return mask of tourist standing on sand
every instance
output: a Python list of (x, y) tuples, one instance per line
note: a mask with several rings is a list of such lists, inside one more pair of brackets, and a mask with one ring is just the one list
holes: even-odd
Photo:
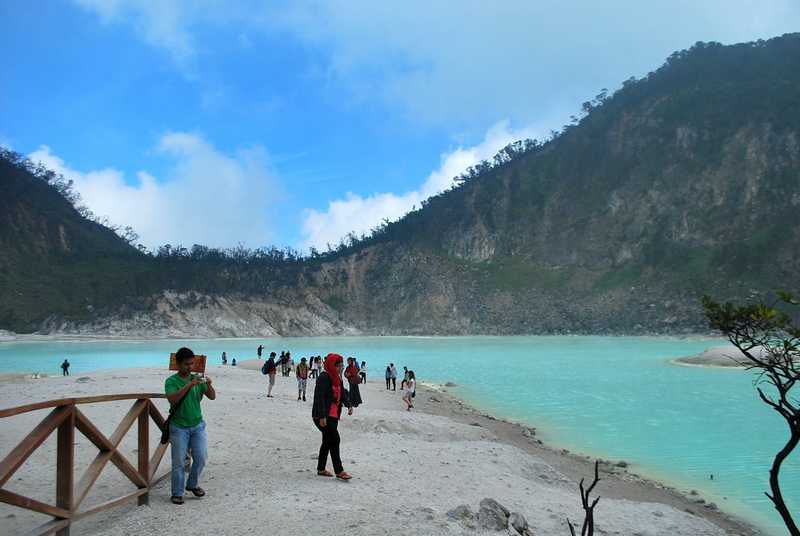
[(326, 469), (328, 454), (330, 455), (336, 477), (342, 480), (349, 480), (353, 477), (343, 470), (340, 454), (340, 436), (338, 432), (338, 424), (343, 406), (348, 407), (348, 415), (352, 415), (353, 410), (349, 403), (347, 391), (343, 388), (341, 377), (343, 366), (343, 359), (341, 355), (331, 353), (326, 356), (324, 364), (324, 370), (319, 376), (315, 385), (312, 416), (315, 425), (322, 434), (322, 441), (319, 452), (317, 470), (319, 476), (331, 477), (335, 476)]
[(306, 362), (306, 358), (304, 356), (299, 363), (296, 368), (296, 375), (298, 383), (298, 400), (306, 401), (306, 395), (307, 381), (309, 373), (309, 368)]
[(69, 369), (70, 365), (69, 361), (65, 357), (65, 359), (61, 365), (62, 371), (62, 375), (65, 376), (69, 376)]
[(318, 375), (319, 366), (319, 362), (317, 358), (313, 356), (310, 358), (311, 362), (310, 373), (310, 377), (316, 379)]
[(236, 358), (234, 358), (233, 357), (231, 365), (235, 367), (237, 364)]
[(269, 398), (273, 397), (271, 393), (273, 388), (275, 384), (275, 379), (277, 371), (277, 366), (275, 362), (276, 353), (271, 351), (270, 356), (263, 366), (262, 369), (262, 373), (268, 375), (268, 388), (267, 397)]
[(257, 348), (257, 355), (258, 359), (261, 359), (263, 350), (263, 345), (259, 345)]
[(395, 366), (392, 362), (390, 365), (390, 377), (392, 385), (392, 390), (396, 392), (396, 385), (397, 371)]
[(409, 372), (407, 367), (403, 367), (404, 371), (404, 376), (402, 381), (401, 382), (401, 390), (405, 389), (405, 385), (409, 378)]
[(175, 504), (184, 504), (184, 464), (189, 448), (192, 452), (192, 463), (185, 489), (191, 492), (197, 497), (203, 497), (206, 493), (199, 485), (199, 479), (207, 459), (207, 439), (205, 422), (203, 421), (200, 405), (203, 396), (215, 401), (216, 394), (210, 377), (201, 378), (191, 373), (195, 355), (189, 348), (181, 347), (176, 354), (177, 373), (169, 377), (165, 382), (165, 392), (171, 408), (169, 419), (172, 464), (171, 479), (171, 502)]
[(386, 366), (385, 376), (386, 386), (386, 390), (390, 390), (391, 386), (391, 370), (390, 366)]
[(344, 376), (348, 380), (349, 394), (349, 398), (351, 407), (356, 408), (362, 403), (359, 387), (360, 378), (359, 374), (359, 370), (356, 365), (356, 360), (352, 357), (347, 359), (348, 365), (344, 372)]
[(415, 375), (413, 371), (408, 371), (407, 375), (408, 379), (405, 383), (406, 383), (406, 390), (403, 395), (402, 399), (407, 405), (407, 411), (410, 411), (413, 407), (413, 398), (415, 397), (416, 385)]
[(366, 384), (367, 378), (367, 365), (365, 361), (361, 361), (361, 366), (359, 372), (361, 379), (361, 383)]
[(227, 365), (227, 359), (226, 352), (223, 351), (222, 354), (222, 363), (223, 365)]

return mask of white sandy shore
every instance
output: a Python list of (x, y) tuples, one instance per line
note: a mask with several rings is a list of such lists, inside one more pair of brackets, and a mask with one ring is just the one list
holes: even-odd
[[(184, 506), (171, 505), (168, 479), (152, 492), (149, 506), (136, 507), (134, 502), (74, 524), (72, 535), (235, 535), (258, 534), (296, 535), (319, 534), (499, 534), (481, 529), (469, 529), (448, 517), (447, 512), (463, 503), (475, 510), (486, 496), (525, 516), (537, 536), (569, 534), (564, 519), (582, 520), (576, 478), (590, 475), (590, 464), (575, 457), (562, 455), (521, 434), (518, 426), (486, 417), (438, 392), (420, 390), (417, 397), (418, 411), (405, 412), (398, 393), (385, 392), (380, 381), (370, 381), (361, 392), (366, 404), (341, 423), (343, 461), (355, 479), (346, 483), (315, 476), (315, 460), (320, 438), (310, 419), (313, 381), (309, 388), (309, 403), (297, 402), (295, 379), (278, 377), (274, 400), (265, 398), (266, 379), (258, 372), (241, 368), (213, 366), (209, 370), (218, 391), (218, 400), (202, 402), (209, 433), (209, 461), (201, 483), (209, 494), (203, 499), (189, 498)], [(604, 473), (597, 489), (602, 498), (596, 510), (597, 534), (694, 536), (756, 533), (744, 525), (665, 490), (632, 478)], [(167, 372), (150, 368), (94, 372), (81, 377), (59, 377), (3, 383), (0, 393), (0, 408), (55, 398), (129, 392), (160, 392)], [(18, 471), (8, 488), (43, 500), (54, 500), (54, 436)], [(4, 456), (45, 414), (41, 411), (0, 420), (0, 456)], [(110, 463), (84, 504), (88, 507), (133, 489)], [(109, 436), (132, 403), (114, 402), (80, 408)], [(16, 534), (48, 518), (0, 504), (0, 534)], [(80, 434), (76, 434), (77, 480), (97, 451)], [(120, 448), (135, 463), (135, 425)], [(151, 428), (152, 444), (159, 435)], [(169, 454), (160, 470), (169, 467)]]

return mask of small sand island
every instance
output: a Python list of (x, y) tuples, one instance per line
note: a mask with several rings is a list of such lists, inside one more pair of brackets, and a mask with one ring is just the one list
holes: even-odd
[[(372, 377), (362, 389), (363, 405), (341, 422), (343, 466), (354, 478), (349, 483), (317, 477), (315, 467), (320, 435), (311, 422), (311, 403), (298, 402), (295, 378), (278, 377), (273, 399), (266, 398), (266, 380), (257, 369), (261, 362), (242, 361), (239, 366), (211, 366), (208, 371), (217, 389), (217, 400), (202, 403), (209, 439), (209, 459), (203, 476), (204, 498), (187, 497), (185, 505), (171, 505), (169, 480), (163, 481), (151, 491), (149, 507), (128, 503), (76, 523), (72, 535), (187, 534), (245, 535), (250, 534), (306, 535), (319, 533), (334, 534), (384, 535), (527, 534), (561, 536), (569, 533), (565, 520), (582, 521), (578, 480), (592, 477), (593, 460), (542, 444), (535, 430), (480, 413), (451, 396), (446, 386), (420, 386), (413, 411), (407, 413), (398, 392), (386, 391), (382, 378)], [(637, 476), (625, 462), (601, 462), (596, 521), (599, 534), (695, 536), (756, 535), (760, 532), (719, 510), (696, 494), (683, 493)], [(90, 372), (79, 377), (13, 378), (0, 389), (0, 409), (55, 398), (134, 392), (160, 392), (169, 371), (152, 368)], [(53, 435), (16, 475), (12, 488), (28, 496), (48, 498), (53, 494), (55, 469)], [(7, 452), (44, 417), (38, 412), (0, 420), (0, 452)], [(131, 405), (126, 401), (88, 405), (80, 407), (99, 427), (109, 433)], [(0, 504), (2, 534), (17, 534), (41, 523), (43, 516)], [(131, 484), (112, 469), (102, 476), (86, 503), (92, 504), (120, 494)], [(86, 467), (98, 451), (76, 433), (76, 468)], [(129, 434), (119, 448), (128, 459), (136, 459), (136, 441)], [(158, 472), (166, 471), (170, 465), (168, 452)], [(166, 403), (161, 399), (157, 404), (166, 414)]]
[[(673, 362), (680, 365), (731, 368), (745, 368), (747, 364), (747, 360), (737, 348), (732, 345), (719, 346), (711, 347), (698, 354), (674, 359)], [(758, 355), (762, 355), (763, 350), (757, 349), (753, 351)]]

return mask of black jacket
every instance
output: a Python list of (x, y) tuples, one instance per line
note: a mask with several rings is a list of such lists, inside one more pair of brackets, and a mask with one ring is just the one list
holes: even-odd
[[(315, 385), (312, 413), (312, 419), (317, 420), (328, 417), (331, 404), (333, 403), (334, 395), (331, 379), (327, 372), (323, 371), (317, 378)], [(341, 392), (341, 397), (339, 405), (339, 415), (341, 416), (343, 406), (350, 407), (349, 394), (342, 383)]]

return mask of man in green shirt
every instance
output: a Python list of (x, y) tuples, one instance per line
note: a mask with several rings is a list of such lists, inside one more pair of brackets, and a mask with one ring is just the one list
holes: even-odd
[(217, 397), (210, 377), (202, 378), (191, 373), (195, 355), (189, 348), (181, 347), (176, 354), (177, 373), (169, 377), (165, 382), (165, 391), (172, 410), (170, 416), (170, 437), (172, 461), (172, 469), (171, 473), (172, 491), (171, 501), (175, 504), (184, 504), (184, 461), (190, 448), (192, 452), (192, 463), (185, 489), (191, 492), (197, 497), (205, 496), (205, 491), (197, 484), (207, 458), (207, 437), (200, 407), (200, 402), (204, 396), (212, 400)]

